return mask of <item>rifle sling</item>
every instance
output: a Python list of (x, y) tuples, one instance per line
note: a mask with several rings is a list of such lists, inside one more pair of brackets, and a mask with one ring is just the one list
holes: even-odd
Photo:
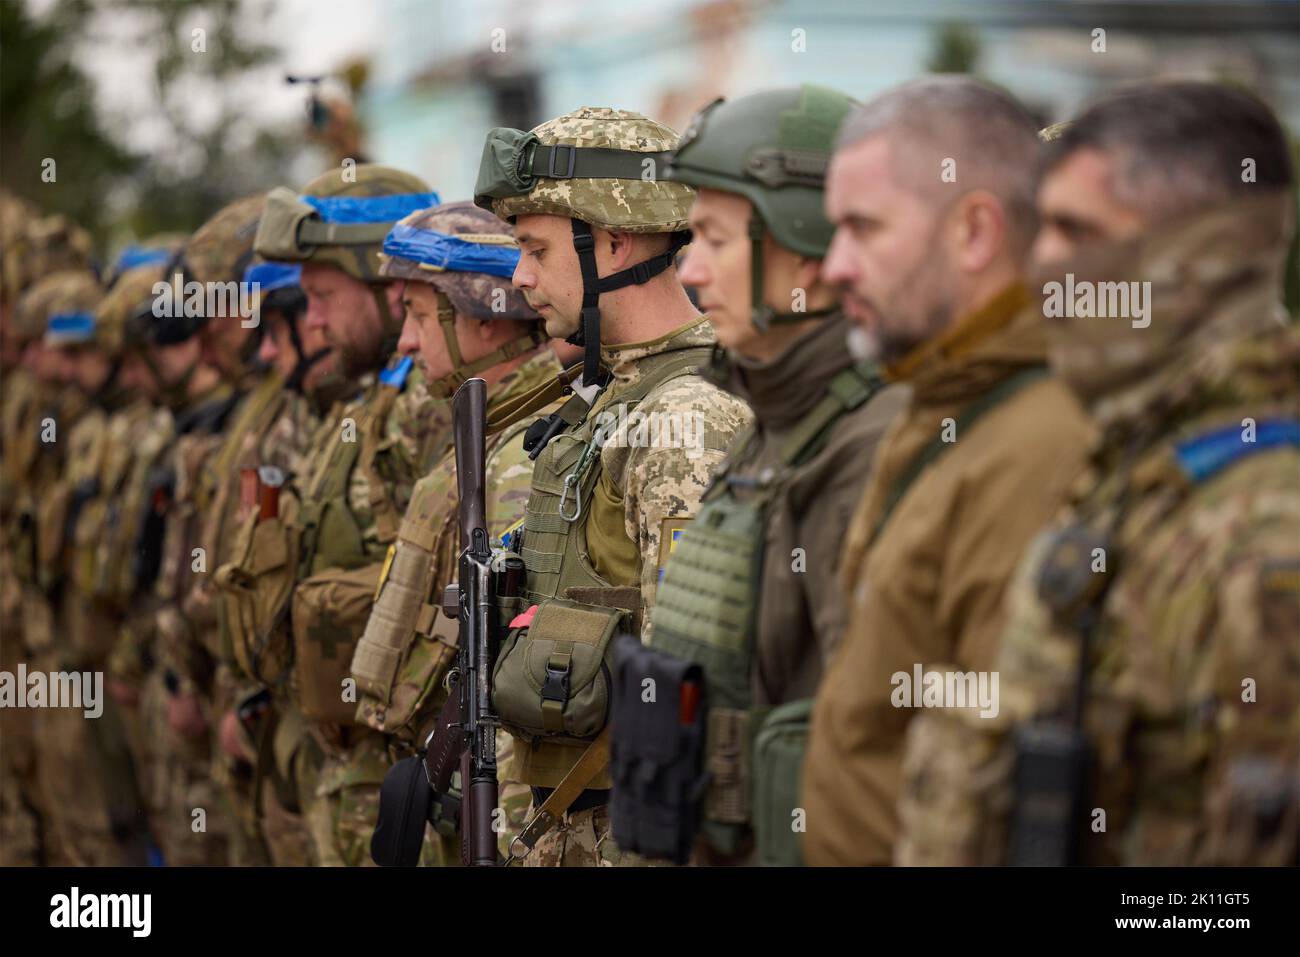
[[(535, 847), (539, 840), (555, 826), (592, 781), (608, 765), (610, 746), (610, 729), (608, 725), (585, 750), (578, 760), (527, 823), (510, 846), (510, 863), (522, 860)], [(522, 854), (518, 849), (519, 844), (523, 846)]]

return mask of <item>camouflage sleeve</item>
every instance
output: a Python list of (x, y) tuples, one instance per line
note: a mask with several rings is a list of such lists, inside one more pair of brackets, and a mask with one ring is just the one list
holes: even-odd
[(487, 530), (491, 540), (497, 540), (522, 519), (531, 488), (532, 463), (523, 447), (524, 431), (520, 430), (497, 445), (487, 456), (486, 467), (488, 482), (486, 493)]
[(695, 515), (708, 481), (751, 416), (747, 404), (693, 376), (673, 381), (666, 389), (649, 397), (637, 409), (644, 417), (614, 433), (615, 443), (625, 449), (626, 459), (622, 471), (626, 534), (639, 548), (641, 565), (642, 637), (647, 635), (659, 580), (677, 534)]
[[(387, 467), (396, 483), (408, 486), (405, 498), (409, 501), (409, 487), (432, 468), (450, 446), (452, 422), (450, 401), (432, 399), (420, 378), (412, 378), (406, 389), (398, 396), (386, 421), (383, 444), (386, 448)], [(405, 507), (406, 500), (400, 504)]]
[[(1010, 809), (1013, 765), (1008, 733), (1015, 723), (1041, 713), (1059, 711), (1068, 703), (1077, 660), (1077, 640), (1053, 631), (1047, 609), (1039, 602), (1034, 586), (1047, 539), (1041, 535), (1028, 550), (1005, 592), (1007, 621), (995, 669), (999, 681), (997, 714), (981, 718), (979, 710), (964, 708), (919, 710), (906, 731), (902, 757), (898, 839), (895, 848), (895, 863), (908, 866), (974, 866), (1003, 864), (1007, 820)], [(931, 670), (961, 670), (952, 664), (933, 664)]]

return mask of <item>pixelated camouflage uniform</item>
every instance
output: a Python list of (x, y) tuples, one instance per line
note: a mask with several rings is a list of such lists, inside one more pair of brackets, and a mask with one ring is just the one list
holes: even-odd
[[(1087, 402), (1104, 435), (1053, 529), (1114, 527), (1103, 539), (1108, 584), (1089, 646), (1083, 727), (1091, 750), (1079, 825), (1080, 862), (1133, 865), (1296, 865), (1300, 834), (1300, 667), (1295, 638), (1300, 632), (1300, 458), (1294, 434), (1278, 445), (1262, 445), (1268, 419), (1296, 424), (1300, 407), (1300, 342), (1278, 299), (1285, 235), (1279, 201), (1272, 198), (1186, 217), (1134, 239), (1089, 250), (1065, 267), (1081, 280), (1151, 281), (1149, 328), (1134, 328), (1124, 319), (1054, 319), (1053, 365)], [(1049, 531), (1025, 555), (1008, 597), (1009, 620), (998, 661), (1002, 706), (993, 720), (957, 710), (924, 714), (913, 725), (904, 762), (899, 862), (911, 864), (993, 864), (1007, 861), (1015, 761), (1009, 733), (1030, 721), (1068, 721), (1078, 670), (1081, 635), (1057, 612), (1061, 592), (1041, 577), (1048, 559), (1087, 581), (1101, 571), (1090, 551), (1073, 558), (1055, 548)], [(1196, 479), (1198, 460), (1189, 453), (1220, 429), (1210, 469)], [(1104, 832), (1095, 828), (1096, 808), (1105, 812)], [(1248, 439), (1247, 420), (1259, 424), (1260, 434)]]

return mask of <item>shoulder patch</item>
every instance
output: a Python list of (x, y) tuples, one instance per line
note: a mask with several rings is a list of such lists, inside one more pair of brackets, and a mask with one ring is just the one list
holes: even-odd
[(691, 517), (684, 517), (665, 518), (661, 523), (657, 580), (661, 582), (669, 559), (675, 549), (682, 534), (691, 521)]

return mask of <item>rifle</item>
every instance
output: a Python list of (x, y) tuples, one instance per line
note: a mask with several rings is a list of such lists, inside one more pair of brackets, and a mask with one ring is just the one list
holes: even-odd
[(446, 710), (456, 709), (455, 721), (442, 726), (426, 753), (426, 772), (435, 789), (448, 779), (458, 753), (461, 784), (460, 826), (463, 863), (467, 866), (494, 866), (498, 862), (497, 839), (493, 824), (498, 802), (498, 788), (495, 735), (499, 724), (491, 705), (491, 677), (497, 649), (496, 577), (486, 527), (485, 476), (486, 382), (474, 377), (459, 387), (453, 399), (453, 411), (461, 551), (459, 559), (458, 582), (448, 587), (443, 599), (444, 611), (460, 620), (456, 667), (449, 679), (451, 694)]

